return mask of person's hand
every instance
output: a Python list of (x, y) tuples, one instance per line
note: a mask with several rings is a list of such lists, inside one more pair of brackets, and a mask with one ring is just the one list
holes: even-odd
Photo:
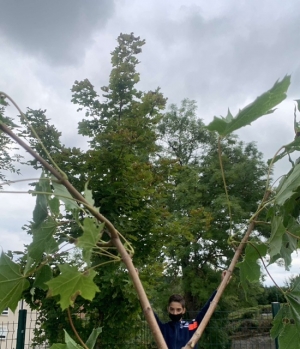
[[(227, 270), (224, 270), (221, 275), (221, 276), (222, 282), (224, 278), (228, 272)], [(229, 283), (229, 282), (232, 277), (231, 275), (230, 278), (229, 278), (227, 283)]]

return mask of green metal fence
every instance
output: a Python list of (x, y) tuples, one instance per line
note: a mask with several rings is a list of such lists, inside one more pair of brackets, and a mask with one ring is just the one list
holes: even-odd
[[(270, 338), (270, 331), (272, 319), (279, 307), (272, 311), (271, 306), (263, 308), (251, 308), (243, 311), (227, 312), (220, 312), (216, 311), (199, 343), (199, 349), (278, 349), (276, 342)], [(16, 322), (5, 321), (2, 317), (0, 324), (0, 349), (35, 349), (50, 348), (47, 342), (36, 345), (35, 330), (41, 326), (37, 320), (37, 313), (24, 310), (19, 310), (19, 316)], [(130, 326), (131, 337), (116, 342), (117, 334), (113, 330), (111, 337), (103, 342), (100, 337), (100, 342), (97, 349), (157, 349), (145, 320), (142, 318), (133, 325), (123, 323), (121, 326)], [(196, 315), (190, 311), (188, 315), (191, 319)], [(162, 319), (164, 321), (164, 314), (160, 314)]]

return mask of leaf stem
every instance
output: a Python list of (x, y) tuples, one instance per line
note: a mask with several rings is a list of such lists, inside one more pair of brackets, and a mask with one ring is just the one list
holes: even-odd
[(71, 317), (70, 308), (68, 307), (67, 309), (68, 317), (71, 327), (75, 335), (80, 343), (83, 347), (83, 348), (88, 349), (89, 349), (85, 343), (83, 341), (79, 335), (74, 325)]
[(86, 270), (86, 271), (93, 270), (101, 266), (106, 264), (113, 263), (117, 262), (119, 260), (112, 260), (108, 261), (105, 262), (101, 263), (100, 263), (94, 266), (93, 266)]
[(13, 194), (11, 193), (20, 194), (29, 194), (29, 192), (27, 191), (4, 191), (0, 190), (0, 194)]
[(256, 247), (255, 245), (250, 242), (247, 243), (252, 246), (256, 251), (257, 252), (262, 263), (268, 275), (274, 284), (280, 291), (281, 293), (285, 294), (285, 293), (275, 281), (269, 272), (267, 267), (259, 251)]
[(32, 181), (49, 180), (50, 182), (50, 178), (28, 178), (28, 179), (12, 180), (10, 180), (0, 183), (0, 186), (5, 185), (9, 185), (21, 182)]
[(120, 257), (117, 256), (111, 253), (105, 249), (101, 248), (97, 247), (99, 248), (96, 248), (92, 251), (96, 254), (104, 256), (109, 257), (115, 260), (119, 260), (120, 262)]
[[(256, 212), (249, 220), (249, 222), (253, 221), (254, 220), (255, 222), (255, 219), (261, 211), (262, 211), (270, 204), (274, 202), (274, 199), (270, 200), (265, 202), (265, 204), (262, 200), (262, 202), (259, 206), (257, 211)], [(267, 191), (267, 193), (271, 194), (271, 191)]]
[(224, 187), (226, 197), (227, 201), (228, 208), (230, 220), (230, 236), (232, 233), (232, 215), (230, 202), (227, 187), (226, 180), (223, 166), (222, 157), (221, 141), (221, 137), (219, 135), (218, 140), (218, 154), (220, 166), (222, 176)]
[(289, 235), (297, 239), (298, 241), (300, 238), (300, 236), (295, 235), (287, 230), (285, 232)]
[(255, 224), (260, 224), (271, 225), (271, 223), (270, 222), (262, 221), (254, 221)]

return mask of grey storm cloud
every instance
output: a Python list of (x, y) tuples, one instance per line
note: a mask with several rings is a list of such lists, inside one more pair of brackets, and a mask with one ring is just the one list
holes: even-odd
[(0, 36), (4, 37), (9, 43), (20, 48), (28, 54), (37, 55), (42, 58), (53, 64), (60, 65), (69, 65), (78, 63), (83, 55), (83, 50), (92, 43), (94, 31), (101, 30), (106, 24), (107, 20), (114, 14), (114, 1), (108, 0), (90, 0), (86, 1), (80, 0), (53, 0), (49, 1), (33, 0), (5, 0), (1, 1), (0, 20)]
[[(292, 82), (300, 75), (300, 48), (298, 44), (300, 35), (300, 3), (296, 1), (285, 3), (274, 1), (265, 1), (262, 5), (261, 1), (254, 0), (252, 2), (236, 1), (228, 2), (227, 8), (212, 16), (206, 16), (201, 5), (182, 6), (175, 17), (159, 18), (151, 28), (149, 42), (154, 42), (160, 55), (146, 59), (148, 64), (151, 60), (156, 61), (156, 65), (160, 67), (163, 84), (162, 88), (172, 91), (169, 95), (178, 98), (188, 97), (197, 100), (199, 107), (203, 106), (203, 112), (227, 113), (227, 107), (235, 106), (238, 101), (245, 101), (249, 96), (254, 98), (272, 86), (277, 79), (281, 79), (287, 74), (292, 74)], [(216, 109), (216, 101), (222, 107)], [(292, 83), (291, 91), (295, 87)]]
[[(246, 142), (255, 141), (265, 160), (272, 157), (281, 146), (290, 142), (294, 137), (293, 120), (294, 100), (300, 98), (300, 48), (299, 44), (300, 30), (300, 0), (213, 0), (0, 0), (0, 89), (12, 96), (25, 112), (27, 106), (33, 109), (47, 109), (47, 115), (62, 134), (62, 142), (68, 146), (87, 147), (87, 139), (77, 135), (77, 123), (84, 117), (84, 113), (76, 113), (77, 106), (71, 103), (71, 87), (75, 80), (89, 79), (100, 95), (100, 86), (107, 85), (111, 68), (110, 53), (116, 45), (116, 39), (119, 34), (132, 32), (147, 41), (139, 58), (141, 63), (137, 68), (141, 75), (138, 88), (145, 91), (156, 89), (159, 85), (169, 103), (179, 104), (184, 97), (197, 100), (198, 109), (197, 114), (207, 125), (215, 115), (226, 115), (228, 106), (234, 115), (242, 108), (271, 87), (277, 79), (281, 79), (287, 74), (291, 74), (292, 81), (287, 100), (281, 104), (275, 112), (257, 120), (253, 125), (242, 128), (238, 133), (240, 139)], [(1, 222), (0, 244), (5, 250), (14, 249), (18, 238), (19, 246), (27, 242), (21, 231), (21, 226), (31, 220), (35, 199), (21, 194), (16, 197), (4, 196), (0, 198)], [(274, 179), (287, 172), (291, 166), (287, 158), (275, 165)], [(22, 168), (22, 178), (32, 178), (35, 174)], [(10, 108), (10, 116), (15, 116), (16, 112)], [(20, 214), (13, 220), (16, 209)], [(16, 179), (17, 175), (13, 174), (8, 179)]]

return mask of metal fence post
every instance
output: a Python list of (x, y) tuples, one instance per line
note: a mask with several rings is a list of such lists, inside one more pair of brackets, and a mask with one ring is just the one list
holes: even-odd
[(20, 309), (19, 312), (18, 317), (18, 321), (17, 336), (16, 349), (24, 349), (25, 343), (25, 338), (26, 324), (27, 310), (25, 309)]
[[(278, 302), (272, 302), (271, 304), (272, 308), (272, 312), (273, 318), (274, 320), (274, 318), (280, 309), (280, 303)], [(279, 349), (278, 338), (275, 338), (275, 348), (278, 349)]]

